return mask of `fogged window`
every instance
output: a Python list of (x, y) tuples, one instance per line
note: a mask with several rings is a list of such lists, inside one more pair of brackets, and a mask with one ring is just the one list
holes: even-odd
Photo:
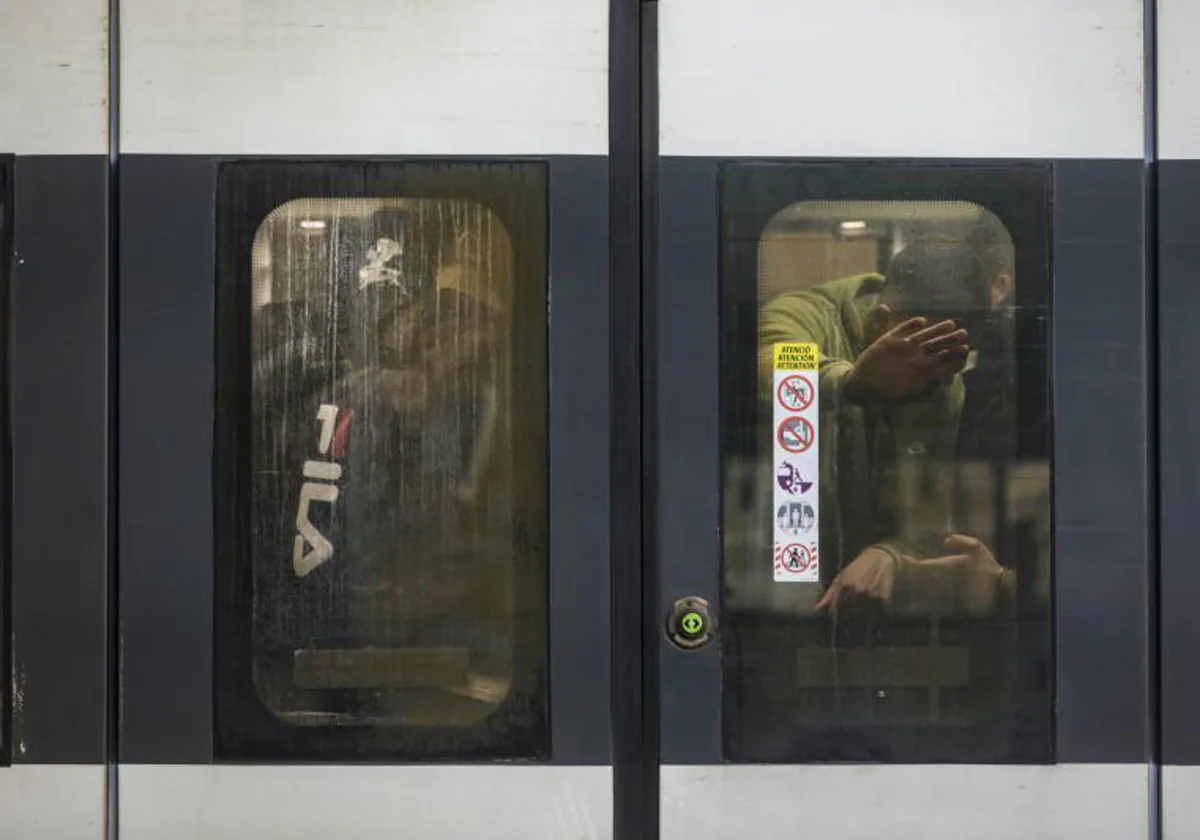
[(253, 684), (260, 702), (278, 719), (299, 727), (395, 726), (439, 729), (476, 726), (498, 714), (545, 647), (535, 548), (544, 542), (544, 402), (532, 395), (545, 389), (541, 366), (545, 277), (517, 267), (516, 233), (483, 202), (455, 198), (365, 199), (304, 199), (290, 200), (269, 213), (254, 234), (252, 246), (252, 423), (250, 436)]
[[(726, 625), (725, 743), (734, 760), (969, 761), (1041, 761), (1050, 758), (1049, 603), (1051, 543), (1046, 322), (1049, 284), (1044, 239), (1024, 230), (1018, 239), (993, 211), (973, 200), (829, 200), (823, 197), (769, 210), (755, 237), (728, 241), (726, 289), (726, 356), (724, 586)], [(1046, 216), (1035, 190), (1023, 212)], [(753, 204), (757, 193), (746, 190), (739, 199)]]

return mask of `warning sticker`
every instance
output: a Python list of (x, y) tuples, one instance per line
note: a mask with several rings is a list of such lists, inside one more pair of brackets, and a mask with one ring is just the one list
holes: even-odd
[(775, 575), (777, 581), (806, 581), (810, 580), (808, 573), (817, 569), (817, 549), (804, 543), (792, 543), (784, 546), (776, 552), (775, 565)]
[(787, 417), (780, 424), (778, 434), (778, 442), (787, 452), (796, 454), (806, 452), (814, 441), (814, 430), (812, 425), (805, 417)]
[(801, 499), (779, 506), (777, 513), (777, 525), (780, 531), (793, 538), (797, 538), (811, 534), (816, 525), (815, 510), (811, 502)]
[(810, 371), (814, 372), (818, 370), (819, 354), (818, 344), (813, 343), (782, 343), (774, 345), (774, 370), (778, 372), (801, 371)]
[(819, 383), (817, 373), (819, 362), (819, 346), (814, 343), (783, 343), (774, 345), (773, 420), (774, 431), (772, 485), (775, 514), (772, 525), (774, 533), (774, 580), (778, 582), (816, 582), (819, 578)]
[(798, 412), (808, 408), (812, 401), (814, 393), (814, 388), (810, 379), (802, 374), (783, 377), (777, 392), (777, 398), (781, 406), (790, 410)]

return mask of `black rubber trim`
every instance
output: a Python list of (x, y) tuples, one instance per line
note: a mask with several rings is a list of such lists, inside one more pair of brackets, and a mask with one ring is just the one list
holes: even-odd
[(657, 150), (657, 6), (637, 0), (610, 0), (609, 122), (610, 204), (609, 222), (611, 456), (611, 506), (610, 511), (613, 758), (613, 828), (615, 840), (655, 840), (659, 833), (659, 705), (657, 647), (656, 485), (655, 430), (654, 299)]
[(120, 325), (120, 286), (119, 282), (120, 218), (119, 188), (120, 184), (121, 44), (121, 0), (108, 0), (107, 16), (108, 52), (108, 98), (107, 102), (109, 162), (108, 183), (108, 250), (107, 281), (108, 287), (106, 367), (108, 378), (107, 419), (107, 461), (108, 467), (106, 568), (107, 578), (105, 635), (108, 660), (105, 700), (106, 720), (105, 744), (106, 758), (106, 824), (109, 837), (118, 838), (120, 821), (119, 794), (121, 650), (120, 644), (119, 481), (116, 468), (119, 463)]
[(1154, 839), (1162, 836), (1162, 722), (1163, 718), (1161, 664), (1161, 545), (1160, 420), (1159, 362), (1158, 191), (1158, 105), (1157, 2), (1143, 2), (1143, 18), (1143, 115), (1145, 170), (1143, 184), (1143, 272), (1145, 285), (1144, 320), (1146, 381), (1144, 391), (1146, 411), (1146, 510), (1149, 526), (1146, 530), (1147, 545), (1145, 634), (1147, 641), (1146, 694), (1148, 750), (1149, 754), (1148, 793), (1148, 835)]

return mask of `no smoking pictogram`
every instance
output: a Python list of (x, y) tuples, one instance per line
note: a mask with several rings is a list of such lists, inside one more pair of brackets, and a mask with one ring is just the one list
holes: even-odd
[(781, 406), (788, 410), (797, 412), (805, 410), (813, 403), (814, 389), (812, 384), (807, 377), (800, 375), (792, 375), (782, 379), (777, 390), (777, 397)]
[(802, 417), (789, 417), (782, 422), (778, 429), (777, 438), (780, 446), (788, 452), (797, 454), (805, 452), (811, 446), (815, 436), (814, 430), (809, 421)]

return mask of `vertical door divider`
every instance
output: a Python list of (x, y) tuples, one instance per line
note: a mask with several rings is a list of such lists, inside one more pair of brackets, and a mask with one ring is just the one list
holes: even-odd
[(1160, 532), (1161, 528), (1159, 466), (1159, 410), (1161, 395), (1159, 383), (1158, 276), (1158, 216), (1157, 1), (1147, 0), (1143, 3), (1143, 94), (1144, 144), (1143, 201), (1144, 317), (1147, 432), (1145, 457), (1148, 527), (1146, 628), (1147, 653), (1146, 698), (1148, 743), (1148, 837), (1161, 840), (1163, 831), (1162, 772), (1161, 766), (1162, 744), (1160, 579)]
[(120, 133), (120, 0), (108, 0), (108, 48), (107, 111), (108, 120), (107, 237), (107, 371), (106, 544), (106, 586), (105, 647), (107, 658), (105, 701), (105, 748), (106, 767), (105, 796), (106, 836), (111, 840), (119, 837), (119, 743), (121, 654), (119, 624), (119, 532), (118, 420), (120, 359), (119, 350), (119, 252), (120, 210), (119, 199)]
[(657, 203), (657, 5), (643, 0), (612, 0), (610, 5), (609, 214), (611, 461), (611, 570), (613, 762), (613, 828), (615, 840), (655, 840), (659, 832), (659, 739), (656, 522), (657, 490), (655, 376), (655, 286)]

